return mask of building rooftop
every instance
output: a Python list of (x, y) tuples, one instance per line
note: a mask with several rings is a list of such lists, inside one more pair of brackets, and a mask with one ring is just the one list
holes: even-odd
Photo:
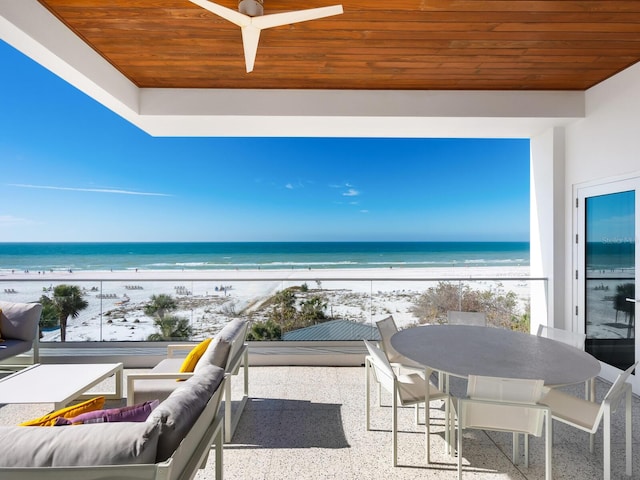
[(308, 327), (297, 329), (283, 334), (282, 340), (287, 341), (340, 341), (363, 340), (379, 340), (380, 336), (376, 326), (347, 320), (332, 320)]

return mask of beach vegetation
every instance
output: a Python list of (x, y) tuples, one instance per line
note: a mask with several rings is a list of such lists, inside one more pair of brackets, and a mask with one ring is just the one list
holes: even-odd
[(220, 312), (224, 315), (228, 317), (238, 317), (239, 315), (237, 311), (236, 310), (236, 304), (233, 302), (230, 302), (223, 304), (220, 310)]
[(143, 308), (146, 315), (154, 317), (154, 323), (159, 331), (148, 336), (148, 341), (164, 341), (187, 340), (192, 336), (193, 330), (188, 319), (173, 315), (167, 315), (178, 308), (178, 303), (171, 295), (165, 294), (155, 294), (150, 297), (150, 302)]
[(39, 322), (39, 326), (41, 330), (48, 329), (57, 328), (59, 325), (59, 315), (53, 302), (48, 296), (42, 295), (38, 302), (43, 306)]
[(284, 326), (288, 325), (294, 321), (297, 313), (295, 305), (296, 301), (295, 292), (291, 289), (286, 289), (276, 293), (271, 302), (273, 306), (270, 314), (269, 319), (280, 325)]
[(473, 289), (469, 286), (450, 282), (438, 282), (437, 286), (429, 288), (414, 301), (411, 311), (421, 324), (427, 323), (436, 324), (447, 323), (447, 311), (485, 312), (488, 325), (515, 330), (529, 332), (528, 313), (520, 311), (517, 295), (512, 291), (505, 292), (501, 283), (483, 290)]
[(177, 309), (177, 303), (175, 299), (171, 295), (165, 294), (161, 294), (155, 295), (155, 294), (151, 296), (149, 304), (145, 305), (144, 309), (144, 313), (149, 316), (154, 317), (159, 317), (161, 320), (166, 314), (166, 313)]
[[(318, 294), (307, 296), (308, 291), (303, 293), (300, 286), (294, 286), (278, 292), (262, 305), (266, 310), (266, 323), (270, 322), (280, 327), (282, 333), (310, 326), (329, 319), (326, 313), (328, 303), (324, 297)], [(260, 325), (260, 321), (255, 323)]]
[(258, 341), (281, 340), (282, 336), (282, 328), (277, 323), (270, 319), (269, 320), (256, 322), (252, 324), (247, 334), (247, 340), (252, 341)]
[(60, 327), (60, 338), (61, 342), (65, 342), (66, 338), (67, 322), (69, 317), (77, 318), (80, 312), (88, 307), (88, 302), (84, 299), (82, 291), (78, 286), (72, 285), (61, 284), (54, 287), (52, 301), (53, 307), (57, 313)]
[(190, 338), (192, 334), (192, 328), (189, 323), (188, 319), (171, 315), (161, 317), (157, 315), (154, 322), (159, 331), (148, 336), (148, 341), (167, 341), (186, 340)]
[(298, 315), (303, 321), (312, 322), (322, 321), (326, 319), (326, 315), (327, 301), (322, 297), (318, 295), (315, 295), (303, 301), (300, 303), (301, 308)]

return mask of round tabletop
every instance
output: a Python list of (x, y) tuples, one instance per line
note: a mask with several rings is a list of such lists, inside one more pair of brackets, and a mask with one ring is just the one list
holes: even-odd
[(555, 386), (573, 384), (583, 382), (597, 376), (600, 371), (600, 362), (589, 354), (574, 347), (546, 338), (499, 328), (459, 325), (427, 325), (402, 330), (392, 336), (391, 344), (396, 351), (411, 360), (437, 371), (460, 377), (471, 375), (529, 379), (542, 379), (547, 386)]

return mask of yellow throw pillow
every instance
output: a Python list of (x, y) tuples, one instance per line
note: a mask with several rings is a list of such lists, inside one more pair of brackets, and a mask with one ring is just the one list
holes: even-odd
[(50, 413), (42, 417), (21, 423), (20, 426), (55, 426), (56, 418), (60, 417), (67, 418), (72, 418), (81, 414), (88, 412), (103, 409), (105, 401), (105, 396), (99, 396), (78, 404), (73, 405)]
[(194, 347), (189, 353), (182, 364), (179, 372), (182, 373), (193, 372), (196, 365), (206, 350), (212, 339), (208, 338), (203, 341)]

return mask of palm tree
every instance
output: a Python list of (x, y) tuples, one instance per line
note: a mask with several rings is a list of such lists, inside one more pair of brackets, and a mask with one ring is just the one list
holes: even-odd
[(301, 308), (300, 317), (306, 322), (310, 324), (326, 319), (325, 311), (327, 307), (327, 303), (323, 297), (316, 295), (306, 300), (301, 303)]
[(66, 342), (66, 330), (68, 317), (77, 318), (80, 311), (88, 307), (88, 302), (84, 299), (80, 288), (77, 286), (61, 284), (55, 287), (53, 293), (53, 303), (58, 314), (60, 326), (61, 341)]
[(190, 338), (192, 334), (192, 329), (187, 319), (175, 316), (160, 317), (158, 316), (155, 321), (155, 325), (159, 328), (159, 333), (149, 334), (148, 341), (184, 340)]
[(174, 298), (167, 294), (161, 294), (155, 295), (155, 294), (151, 296), (151, 303), (145, 306), (144, 309), (145, 314), (151, 316), (156, 316), (163, 320), (166, 312), (174, 310), (178, 307)]
[(190, 338), (192, 333), (192, 329), (187, 319), (175, 316), (167, 316), (166, 313), (177, 309), (178, 305), (175, 299), (167, 294), (155, 294), (150, 297), (151, 302), (144, 307), (145, 314), (150, 316), (155, 317), (154, 322), (160, 332), (149, 335), (148, 340), (153, 341), (182, 340)]

